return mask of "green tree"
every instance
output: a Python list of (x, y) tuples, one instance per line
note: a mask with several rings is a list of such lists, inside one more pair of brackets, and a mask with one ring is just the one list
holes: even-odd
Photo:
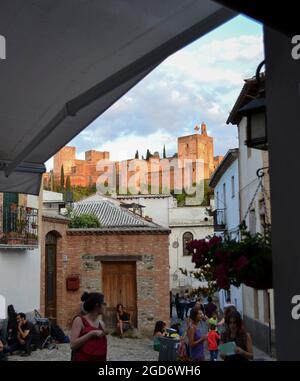
[(66, 181), (66, 191), (71, 191), (71, 185), (70, 178), (71, 177), (67, 176)]
[(139, 154), (138, 150), (136, 150), (135, 157), (135, 159), (139, 159)]
[(149, 160), (153, 155), (151, 153), (149, 149), (147, 149), (146, 156), (146, 160)]
[(70, 228), (100, 228), (101, 226), (99, 220), (96, 215), (85, 213), (87, 214), (76, 215), (72, 216), (69, 225)]
[(64, 189), (65, 184), (64, 173), (64, 168), (62, 164), (61, 169), (60, 184), (61, 191), (65, 190)]
[(50, 189), (51, 191), (55, 191), (55, 183), (53, 170), (51, 170), (50, 173), (50, 180), (49, 178), (50, 182)]
[(163, 150), (163, 158), (166, 158), (166, 150), (165, 145), (164, 143)]

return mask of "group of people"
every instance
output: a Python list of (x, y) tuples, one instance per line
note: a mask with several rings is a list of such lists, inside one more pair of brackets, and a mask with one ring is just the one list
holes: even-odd
[(183, 296), (177, 293), (174, 299), (171, 290), (170, 293), (170, 318), (174, 317), (173, 316), (173, 307), (175, 306), (176, 310), (177, 318), (184, 321), (184, 317), (188, 318), (189, 311), (197, 305), (201, 305), (201, 308), (207, 317), (208, 315), (209, 319), (217, 310), (217, 306), (212, 302), (212, 298), (210, 297), (207, 298), (208, 303), (204, 305), (200, 296), (194, 295), (189, 295), (188, 291), (187, 289)]
[(0, 359), (4, 360), (9, 355), (16, 353), (20, 354), (22, 356), (29, 356), (31, 352), (31, 348), (32, 342), (34, 335), (34, 327), (32, 323), (28, 321), (25, 314), (21, 312), (16, 313), (14, 308), (11, 304), (8, 308), (8, 318), (6, 324), (6, 326), (1, 328), (0, 343)]
[[(192, 361), (205, 361), (205, 344), (210, 352), (210, 361), (216, 361), (219, 356), (225, 361), (247, 361), (253, 359), (253, 350), (251, 337), (249, 333), (245, 330), (241, 316), (234, 305), (228, 299), (224, 308), (224, 315), (222, 319), (218, 319), (218, 310), (217, 305), (213, 302), (211, 297), (207, 297), (207, 304), (202, 304), (199, 298), (193, 302), (192, 307), (189, 303), (188, 314), (185, 312), (187, 318), (185, 331), (178, 329), (178, 335), (182, 344), (186, 345), (187, 358)], [(166, 324), (160, 321), (156, 323), (154, 331), (154, 349), (159, 351), (159, 337), (166, 335)], [(174, 301), (179, 319), (183, 320), (183, 311), (183, 301), (189, 299), (186, 297), (181, 297), (177, 294)], [(222, 352), (219, 348), (225, 350), (223, 344), (228, 343), (233, 344), (234, 353)], [(178, 301), (176, 305), (176, 297)]]
[[(175, 323), (170, 327), (169, 336), (179, 337), (182, 348), (186, 350), (186, 359), (193, 361), (205, 361), (205, 343), (207, 343), (211, 361), (217, 361), (219, 354), (220, 344), (234, 343), (234, 353), (220, 353), (221, 358), (226, 361), (245, 361), (253, 359), (253, 352), (251, 336), (246, 331), (240, 314), (232, 304), (228, 302), (224, 309), (224, 317), (218, 321), (217, 307), (209, 296), (207, 304), (203, 305), (200, 300), (195, 300), (194, 306), (190, 307), (185, 329), (180, 323)], [(72, 319), (71, 338), (72, 361), (105, 361), (107, 357), (107, 332), (103, 322), (100, 317), (105, 315), (105, 304), (103, 294), (94, 292), (90, 293), (85, 292), (81, 298), (80, 313)], [(6, 331), (6, 336), (0, 335), (0, 359), (11, 353), (19, 350), (23, 356), (30, 356), (34, 328), (33, 324), (27, 320), (25, 313), (15, 313), (13, 306), (9, 306)], [(123, 338), (124, 332), (131, 328), (130, 314), (125, 310), (123, 304), (117, 304), (116, 309), (116, 327), (119, 337)], [(162, 320), (155, 323), (154, 335), (154, 350), (160, 350), (160, 337), (166, 335), (166, 325)]]

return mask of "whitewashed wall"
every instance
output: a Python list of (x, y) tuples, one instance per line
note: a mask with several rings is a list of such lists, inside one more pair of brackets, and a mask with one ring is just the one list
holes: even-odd
[[(40, 308), (40, 247), (32, 250), (21, 250), (0, 248), (0, 295), (4, 296), (7, 305), (13, 304), (16, 311), (26, 313)], [(39, 208), (39, 197), (28, 195), (27, 200), (27, 206), (33, 208)]]
[[(246, 118), (243, 118), (238, 126), (239, 134), (239, 166), (240, 188), (240, 203), (241, 219), (243, 219), (259, 183), (256, 173), (258, 169), (266, 166), (266, 161), (263, 157), (263, 151), (255, 149), (251, 149), (251, 154), (249, 157), (249, 150), (244, 143), (246, 139)], [(267, 324), (264, 318), (264, 311), (267, 309), (266, 300), (263, 296), (263, 291), (258, 291), (257, 295), (258, 305), (258, 316), (255, 316), (255, 290), (249, 287), (243, 286), (243, 296), (244, 314), (253, 319), (258, 321), (263, 324)], [(261, 233), (262, 233), (262, 227), (260, 222), (259, 207), (259, 199), (261, 198), (261, 194), (259, 191), (253, 203), (253, 208), (255, 208), (255, 231)], [(273, 293), (271, 290), (270, 295), (271, 317), (271, 324), (274, 328), (274, 310)], [(248, 227), (250, 226), (249, 214), (246, 219), (246, 223)]]
[[(224, 209), (226, 205), (225, 211), (226, 221), (226, 227), (229, 234), (236, 232), (240, 223), (239, 202), (239, 174), (238, 159), (236, 159), (224, 173), (220, 178), (214, 189), (214, 203), (216, 209)], [(230, 289), (231, 302), (236, 305), (239, 312), (243, 314), (243, 301), (242, 288), (231, 286)], [(219, 299), (220, 307), (223, 311), (227, 295), (224, 289), (219, 292)], [(232, 176), (234, 179), (234, 192), (232, 192)], [(237, 238), (237, 234), (233, 234), (231, 238)], [(224, 197), (224, 183), (226, 190), (226, 194)], [(222, 235), (219, 231), (216, 235)]]
[[(188, 288), (197, 288), (204, 285), (191, 276), (186, 276), (181, 273), (179, 269), (180, 268), (186, 269), (188, 271), (194, 271), (195, 269), (194, 265), (191, 260), (191, 256), (183, 256), (183, 235), (187, 232), (191, 232), (195, 239), (202, 239), (210, 235), (213, 235), (213, 225), (212, 218), (207, 215), (205, 207), (174, 207), (170, 209), (170, 223), (171, 233), (169, 238), (170, 240), (169, 259), (170, 267), (170, 283), (173, 290)], [(173, 247), (174, 242), (178, 242), (178, 248)]]
[(139, 196), (127, 197), (129, 196), (124, 197), (118, 196), (117, 200), (129, 203), (132, 202), (138, 203), (144, 206), (143, 211), (143, 216), (148, 216), (152, 218), (154, 222), (164, 227), (169, 227), (169, 206), (171, 202), (172, 197), (156, 196), (158, 197), (152, 196), (148, 197)]
[(16, 310), (20, 312), (30, 312), (35, 309), (39, 309), (40, 303), (40, 249), (27, 250), (0, 249), (0, 294), (6, 298), (6, 305), (13, 304)]

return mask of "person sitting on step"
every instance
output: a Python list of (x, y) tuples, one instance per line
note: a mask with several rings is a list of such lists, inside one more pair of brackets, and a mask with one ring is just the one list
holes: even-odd
[(131, 328), (132, 328), (130, 320), (130, 314), (126, 312), (124, 307), (122, 304), (118, 304), (116, 308), (117, 322), (117, 331), (119, 335), (120, 338), (123, 338), (125, 332)]

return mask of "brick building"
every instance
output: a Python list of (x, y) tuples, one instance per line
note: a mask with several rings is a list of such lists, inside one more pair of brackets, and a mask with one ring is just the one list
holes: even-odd
[[(201, 123), (201, 134), (197, 133), (188, 136), (178, 137), (178, 156), (179, 160), (190, 159), (195, 160), (199, 159), (204, 161), (204, 179), (209, 179), (215, 168), (219, 165), (223, 158), (222, 156), (214, 156), (214, 150), (213, 137), (207, 135), (207, 127), (205, 123)], [(197, 131), (200, 129), (197, 125), (194, 130)]]
[(53, 170), (54, 178), (58, 181), (60, 180), (61, 172), (62, 165), (64, 169), (64, 175), (70, 177), (71, 184), (74, 186), (79, 185), (86, 187), (92, 184), (95, 184), (100, 173), (97, 170), (97, 162), (101, 160), (109, 160), (109, 152), (106, 151), (102, 152), (103, 151), (90, 150), (85, 152), (85, 160), (76, 159), (76, 147), (65, 146), (67, 147), (64, 147), (54, 155), (54, 163)]
[[(115, 308), (118, 303), (122, 303), (131, 314), (134, 325), (144, 334), (152, 334), (155, 321), (160, 320), (169, 321), (169, 269), (168, 242), (169, 230), (151, 222), (121, 207), (119, 202), (106, 199), (96, 196), (79, 202), (75, 207), (75, 212), (79, 214), (93, 211), (98, 216), (102, 228), (96, 229), (68, 229), (68, 219), (56, 213), (43, 213), (43, 232), (41, 270), (41, 310), (43, 315), (56, 317), (59, 324), (65, 327), (69, 327), (74, 316), (78, 313), (81, 294), (85, 291), (99, 291), (104, 293), (107, 305), (106, 322), (109, 326), (115, 324)], [(67, 280), (71, 277), (79, 279), (79, 288), (72, 291), (67, 289)]]
[[(184, 170), (183, 168), (185, 159), (197, 160), (203, 160), (204, 168), (200, 175), (202, 179), (209, 179), (215, 168), (219, 165), (223, 158), (222, 156), (214, 156), (214, 150), (213, 137), (207, 135), (207, 127), (203, 122), (200, 129), (197, 125), (195, 128), (196, 133), (178, 138), (178, 161), (172, 157), (165, 159), (170, 163), (169, 180), (170, 188), (174, 190), (175, 179), (180, 176), (184, 178)], [(72, 147), (66, 146), (54, 155), (54, 166), (53, 171), (56, 181), (60, 182), (61, 168), (63, 164), (65, 179), (68, 175), (72, 186), (79, 185), (86, 187), (96, 183), (98, 178), (105, 170), (101, 171), (97, 170), (97, 162), (101, 160), (110, 160), (109, 152), (105, 152), (92, 150), (85, 152), (85, 160), (80, 160), (76, 159), (76, 147)], [(154, 178), (158, 178), (162, 186), (163, 170), (158, 164), (160, 159), (159, 153), (155, 153), (153, 157), (146, 161), (131, 159), (126, 160), (123, 162), (115, 162), (117, 178), (117, 184), (123, 181), (119, 176), (120, 170), (125, 166), (127, 169), (125, 177), (127, 183), (133, 174), (140, 174), (140, 177), (136, 176), (136, 185), (138, 188), (144, 183), (151, 185)], [(194, 161), (193, 168), (192, 182), (196, 183), (196, 164)], [(180, 170), (180, 174), (173, 168), (174, 161)], [(43, 181), (47, 182), (49, 178), (46, 174)], [(197, 132), (201, 129), (201, 133)]]

